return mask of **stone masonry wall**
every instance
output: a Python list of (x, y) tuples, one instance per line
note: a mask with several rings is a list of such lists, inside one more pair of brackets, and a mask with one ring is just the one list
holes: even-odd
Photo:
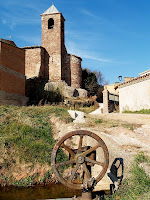
[[(76, 56), (68, 54), (65, 46), (64, 25), (65, 20), (62, 14), (60, 13), (56, 13), (52, 14), (45, 14), (41, 15), (42, 23), (42, 45), (41, 47), (37, 46), (29, 47), (22, 48), (26, 50), (25, 57), (25, 74), (27, 78), (40, 77), (44, 78), (51, 81), (51, 82), (55, 82), (63, 80), (70, 86), (77, 88), (81, 88), (82, 82), (82, 74), (81, 63), (82, 59)], [(54, 22), (54, 26), (51, 28), (48, 27), (48, 20), (53, 18)]]
[[(61, 22), (63, 18), (61, 13), (57, 13), (53, 14), (46, 14), (41, 16), (42, 18), (42, 46), (45, 48), (49, 55), (49, 66), (47, 67), (49, 70), (49, 80), (54, 82), (57, 81), (61, 80), (61, 76), (62, 60), (62, 45)], [(51, 17), (54, 21), (54, 26), (52, 29), (48, 29), (48, 21)]]
[(37, 77), (44, 77), (45, 72), (44, 71), (44, 48), (40, 47), (26, 47), (24, 48), (25, 50), (25, 74), (27, 78), (27, 79)]
[(67, 54), (67, 52), (64, 56), (63, 63), (62, 74), (62, 78), (70, 87), (71, 85), (71, 75), (70, 60), (70, 54)]
[(82, 59), (81, 58), (74, 55), (70, 55), (70, 59), (71, 73), (71, 86), (77, 88), (81, 88), (82, 84), (82, 72), (81, 63)]
[(9, 93), (13, 93), (23, 95), (25, 95), (25, 54), (24, 50), (20, 49), (15, 46), (10, 45), (3, 42), (0, 42), (0, 90)]

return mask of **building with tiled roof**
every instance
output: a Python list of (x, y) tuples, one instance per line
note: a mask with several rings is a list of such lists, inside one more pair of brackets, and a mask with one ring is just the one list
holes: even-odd
[(141, 76), (132, 79), (128, 81), (121, 83), (115, 88), (118, 88), (119, 90), (119, 109), (121, 113), (124, 111), (138, 111), (144, 109), (150, 109), (150, 70), (148, 70), (139, 74)]

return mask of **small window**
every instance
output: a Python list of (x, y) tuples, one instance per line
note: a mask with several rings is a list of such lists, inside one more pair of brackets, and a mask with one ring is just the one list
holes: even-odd
[(51, 17), (48, 21), (48, 29), (53, 29), (54, 27), (54, 21)]
[(64, 23), (65, 22), (61, 21), (61, 29), (63, 32), (64, 28)]

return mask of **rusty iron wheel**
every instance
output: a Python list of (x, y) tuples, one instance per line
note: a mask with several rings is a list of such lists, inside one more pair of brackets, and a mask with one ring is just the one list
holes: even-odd
[[(102, 179), (106, 172), (109, 164), (109, 155), (107, 147), (103, 140), (97, 135), (94, 133), (89, 131), (83, 130), (76, 130), (78, 131), (74, 131), (70, 132), (61, 138), (55, 145), (52, 152), (51, 159), (51, 163), (53, 171), (55, 175), (59, 182), (60, 182), (66, 186), (75, 189), (84, 189), (84, 180), (80, 183), (74, 183), (73, 180), (77, 171), (81, 165), (83, 170), (83, 171), (87, 178), (88, 179), (92, 178), (90, 172), (87, 167), (87, 163), (89, 163), (93, 165), (100, 165), (102, 169), (94, 179), (97, 184), (101, 179)], [(60, 147), (69, 153), (71, 159), (67, 161), (57, 162), (56, 161), (57, 154), (59, 150), (58, 150)], [(96, 145), (87, 149), (83, 151), (80, 150), (83, 149), (82, 145), (84, 136), (88, 136), (96, 140)], [(104, 155), (104, 159), (103, 162), (100, 162), (95, 159), (91, 159), (88, 155), (95, 151), (99, 148), (103, 148), (102, 149)], [(73, 168), (71, 168), (71, 175), (69, 178), (69, 180), (65, 179), (59, 171), (58, 168), (67, 165), (73, 165)], [(78, 136), (79, 138), (78, 144), (78, 148), (76, 151), (65, 144), (65, 140), (66, 141), (74, 136)]]

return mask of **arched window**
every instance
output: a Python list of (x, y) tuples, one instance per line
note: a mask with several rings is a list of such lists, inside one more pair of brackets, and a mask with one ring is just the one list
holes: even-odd
[(54, 27), (54, 21), (51, 17), (48, 21), (48, 29), (53, 29)]

